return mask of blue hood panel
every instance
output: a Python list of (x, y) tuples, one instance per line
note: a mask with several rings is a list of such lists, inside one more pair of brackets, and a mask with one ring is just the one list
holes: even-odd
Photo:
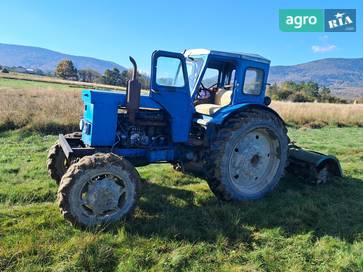
[[(91, 146), (111, 146), (114, 144), (116, 137), (118, 111), (118, 107), (126, 107), (126, 93), (122, 92), (109, 91), (87, 90), (83, 90), (82, 94), (82, 98), (84, 105), (83, 125), (82, 134), (82, 139), (85, 144)], [(161, 106), (149, 97), (142, 95), (140, 98), (140, 107), (144, 108), (161, 109)]]

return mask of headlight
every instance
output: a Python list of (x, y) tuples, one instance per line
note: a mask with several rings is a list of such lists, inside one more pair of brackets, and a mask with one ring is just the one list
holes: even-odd
[(79, 123), (80, 132), (81, 130), (82, 132), (84, 127), (84, 123), (85, 123), (83, 119), (81, 119)]

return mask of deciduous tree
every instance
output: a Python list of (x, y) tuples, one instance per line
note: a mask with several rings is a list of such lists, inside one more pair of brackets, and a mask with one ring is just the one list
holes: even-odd
[(64, 60), (60, 61), (56, 68), (55, 75), (58, 77), (69, 80), (78, 80), (78, 73), (76, 68), (71, 60)]
[(85, 82), (96, 82), (101, 78), (101, 74), (94, 70), (90, 69), (80, 69), (78, 73), (79, 77), (79, 80)]
[(113, 70), (107, 69), (106, 69), (103, 76), (102, 77), (102, 83), (110, 85), (121, 86), (122, 86), (122, 79), (120, 71), (116, 68), (111, 69)]

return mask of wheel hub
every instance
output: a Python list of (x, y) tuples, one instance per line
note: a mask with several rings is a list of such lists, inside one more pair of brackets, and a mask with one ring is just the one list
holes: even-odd
[(231, 181), (239, 188), (244, 191), (249, 191), (251, 192), (259, 190), (264, 186), (268, 179), (271, 179), (278, 164), (278, 160), (276, 152), (278, 145), (276, 142), (266, 130), (262, 129), (257, 129), (248, 133), (237, 142), (231, 155), (229, 165), (229, 169)]
[(257, 152), (251, 159), (250, 161), (251, 165), (255, 167), (257, 166), (259, 162), (261, 157), (260, 156)]
[(114, 210), (118, 207), (119, 199), (121, 195), (121, 187), (113, 180), (108, 178), (98, 181), (93, 184), (89, 185), (86, 202), (87, 204), (92, 210), (96, 214), (102, 214), (108, 211)]
[(239, 148), (234, 150), (232, 165), (237, 175), (243, 174), (245, 176), (251, 176), (249, 177), (255, 176), (265, 163), (267, 155), (265, 155), (266, 151), (263, 144), (255, 143), (250, 143), (244, 144), (239, 145)]

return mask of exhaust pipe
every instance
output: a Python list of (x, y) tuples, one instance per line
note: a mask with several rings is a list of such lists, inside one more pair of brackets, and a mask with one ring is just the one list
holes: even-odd
[(128, 116), (128, 118), (131, 123), (135, 123), (136, 116), (136, 112), (138, 111), (140, 105), (141, 85), (137, 78), (137, 65), (135, 59), (130, 56), (129, 58), (133, 66), (133, 74), (132, 79), (129, 80), (127, 85), (126, 96), (126, 108)]

